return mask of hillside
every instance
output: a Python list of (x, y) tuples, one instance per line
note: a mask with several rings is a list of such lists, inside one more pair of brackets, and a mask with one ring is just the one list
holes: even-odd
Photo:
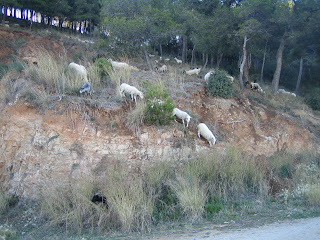
[[(186, 162), (191, 159), (198, 153), (209, 153), (215, 151), (222, 153), (232, 147), (239, 149), (263, 163), (269, 157), (276, 153), (287, 151), (293, 153), (312, 151), (319, 153), (320, 118), (303, 104), (301, 99), (279, 94), (275, 97), (248, 88), (239, 94), (238, 83), (234, 83), (235, 94), (230, 100), (208, 96), (203, 77), (185, 76), (179, 73), (181, 69), (173, 62), (169, 63), (169, 72), (163, 74), (146, 70), (147, 66), (140, 58), (130, 60), (131, 64), (138, 67), (140, 71), (130, 73), (130, 82), (139, 84), (146, 80), (153, 82), (160, 79), (164, 81), (175, 106), (188, 111), (192, 118), (188, 130), (184, 130), (182, 123), (173, 121), (167, 126), (152, 126), (145, 124), (136, 131), (127, 125), (128, 115), (136, 106), (129, 98), (121, 100), (115, 88), (108, 83), (96, 89), (92, 97), (80, 97), (75, 94), (64, 95), (61, 102), (53, 92), (48, 109), (21, 98), (18, 92), (31, 85), (40, 89), (40, 86), (30, 80), (30, 73), (23, 71), (19, 73), (10, 70), (2, 78), (0, 85), (9, 80), (13, 90), (2, 104), (0, 119), (0, 146), (0, 177), (3, 189), (12, 196), (27, 199), (37, 199), (44, 186), (58, 181), (84, 177), (99, 179), (103, 177), (105, 172), (118, 162), (133, 174), (141, 174), (151, 165), (163, 160), (168, 161)], [(25, 57), (35, 57), (36, 48), (44, 48), (52, 55), (57, 57), (63, 55), (68, 60), (89, 47), (77, 40), (60, 41), (44, 36), (1, 28), (0, 33), (0, 59), (2, 63), (9, 63), (12, 58), (21, 61)], [(217, 137), (217, 142), (212, 150), (206, 140), (197, 136), (196, 125), (201, 122), (205, 122)], [(276, 180), (270, 183), (274, 194), (280, 192), (279, 184)], [(88, 50), (88, 55), (93, 56), (94, 52)], [(206, 70), (199, 75), (204, 76)]]
[[(125, 160), (132, 169), (141, 169), (144, 165), (162, 158), (183, 158), (195, 151), (205, 150), (210, 151), (208, 143), (203, 139), (198, 139), (196, 129), (197, 123), (204, 122), (211, 127), (217, 138), (217, 144), (213, 147), (223, 152), (227, 146), (235, 146), (254, 156), (269, 156), (278, 151), (286, 150), (297, 152), (308, 149), (318, 148), (319, 121), (311, 116), (311, 112), (304, 112), (298, 109), (290, 114), (281, 112), (274, 107), (260, 103), (255, 99), (264, 98), (263, 94), (247, 89), (243, 93), (230, 99), (214, 98), (206, 95), (204, 79), (195, 77), (187, 77), (180, 87), (169, 89), (175, 106), (190, 111), (193, 118), (185, 136), (181, 123), (174, 122), (168, 127), (143, 126), (139, 137), (125, 126), (126, 114), (135, 105), (128, 100), (119, 103), (115, 102), (101, 107), (91, 107), (83, 103), (78, 111), (72, 107), (72, 103), (58, 103), (55, 109), (41, 114), (28, 103), (21, 100), (15, 104), (4, 108), (1, 115), (2, 157), (1, 179), (5, 180), (7, 187), (11, 192), (20, 196), (34, 196), (42, 180), (48, 177), (50, 171), (50, 178), (62, 175), (83, 174), (102, 165), (106, 165), (115, 158)], [(1, 30), (0, 35), (2, 42), (13, 42), (20, 41), (24, 42), (18, 50), (18, 58), (33, 57), (32, 51), (38, 46), (45, 46), (53, 55), (59, 55), (65, 48), (64, 43), (51, 40), (46, 37), (37, 36), (17, 31)], [(156, 73), (142, 70), (132, 73), (133, 82), (142, 79), (152, 80), (157, 78)], [(7, 61), (8, 55), (12, 50), (8, 47), (2, 47), (0, 54), (2, 61)], [(82, 48), (79, 44), (66, 53), (71, 55), (75, 49)], [(75, 145), (81, 148), (81, 154), (77, 151), (71, 151)], [(110, 92), (107, 98), (112, 99), (118, 95)], [(85, 120), (85, 115), (90, 116), (94, 121)], [(94, 98), (86, 100), (95, 102), (100, 100)], [(279, 101), (284, 100), (279, 96)]]

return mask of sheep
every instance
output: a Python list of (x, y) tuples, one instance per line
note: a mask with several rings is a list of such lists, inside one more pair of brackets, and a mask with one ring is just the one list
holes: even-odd
[(80, 94), (85, 93), (88, 95), (89, 93), (90, 97), (92, 92), (91, 85), (89, 82), (85, 82), (81, 88), (80, 88), (79, 92)]
[(131, 98), (131, 100), (134, 100), (136, 104), (136, 96), (138, 96), (142, 99), (144, 98), (143, 93), (136, 88), (125, 83), (122, 83), (120, 86), (120, 95), (124, 97), (126, 92), (127, 93), (130, 94)]
[(170, 58), (165, 58), (164, 61), (170, 61)]
[(120, 62), (114, 61), (110, 58), (106, 59), (111, 63), (114, 70), (119, 69), (117, 70), (123, 69), (127, 69), (131, 70), (138, 71), (138, 68), (134, 67), (135, 66), (130, 66), (130, 65), (124, 62)]
[(76, 74), (80, 76), (85, 82), (88, 82), (87, 71), (85, 67), (81, 65), (77, 64), (73, 62), (72, 61), (69, 65), (69, 69), (73, 70)]
[(229, 75), (226, 76), (230, 79), (231, 83), (235, 82), (234, 81), (234, 77), (233, 77)]
[(200, 72), (201, 68), (194, 68), (194, 69), (186, 71), (185, 73), (190, 76), (193, 75), (198, 75)]
[(176, 57), (174, 58), (178, 64), (182, 64), (182, 60), (178, 59)]
[(156, 67), (155, 69), (159, 72), (164, 72), (168, 71), (168, 69), (166, 65), (162, 65), (160, 68)]
[(185, 112), (180, 110), (181, 109), (175, 108), (174, 107), (172, 115), (177, 117), (181, 119), (182, 119), (183, 125), (185, 128), (185, 122), (184, 124), (185, 119), (187, 123), (186, 127), (188, 128), (188, 124), (189, 124), (191, 118), (189, 114), (188, 116), (188, 113)]
[(204, 79), (206, 83), (207, 84), (208, 84), (210, 76), (214, 74), (216, 72), (214, 71), (209, 71), (206, 75), (205, 73)]
[(291, 92), (289, 92), (283, 89), (279, 89), (278, 92), (285, 94), (291, 95), (295, 97), (296, 97), (296, 94)]
[(248, 84), (252, 90), (255, 89), (259, 91), (264, 93), (264, 91), (260, 86), (258, 83), (251, 82), (247, 81), (246, 84)]
[(216, 142), (216, 139), (212, 132), (209, 129), (206, 125), (207, 124), (201, 123), (197, 126), (198, 132), (198, 136), (200, 139), (202, 135), (209, 143), (211, 148)]
[(155, 55), (151, 54), (149, 54), (149, 57), (155, 57)]

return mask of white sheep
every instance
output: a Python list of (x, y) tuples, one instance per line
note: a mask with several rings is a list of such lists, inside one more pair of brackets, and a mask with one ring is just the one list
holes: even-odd
[(85, 67), (81, 65), (77, 64), (73, 62), (72, 61), (69, 65), (69, 69), (71, 69), (73, 71), (78, 75), (86, 82), (88, 82), (87, 71)]
[(216, 142), (216, 139), (212, 132), (209, 129), (206, 125), (207, 124), (201, 123), (197, 126), (198, 132), (198, 136), (200, 139), (202, 135), (209, 143), (211, 148)]
[(230, 80), (232, 84), (234, 81), (234, 77), (230, 75), (228, 75), (227, 76)]
[(209, 71), (206, 75), (205, 73), (204, 79), (207, 84), (208, 84), (210, 76), (214, 74), (216, 72), (214, 71)]
[(183, 123), (184, 128), (185, 126), (185, 122), (184, 124), (185, 119), (187, 123), (186, 127), (188, 128), (188, 124), (189, 124), (191, 118), (190, 115), (187, 115), (189, 114), (177, 108), (174, 108), (173, 111), (173, 116), (175, 116), (181, 119)]
[(174, 58), (178, 64), (182, 64), (182, 60), (178, 59), (176, 57)]
[(155, 57), (155, 55), (151, 54), (149, 54), (149, 57)]
[(165, 58), (164, 61), (170, 61), (170, 58)]
[(162, 65), (160, 68), (156, 67), (155, 69), (159, 72), (164, 72), (168, 71), (168, 69), (166, 65)]
[(134, 67), (135, 66), (130, 66), (130, 65), (124, 62), (120, 62), (114, 61), (110, 58), (106, 59), (111, 63), (114, 70), (118, 70), (125, 69), (131, 70), (138, 71), (138, 68)]
[(279, 89), (278, 92), (285, 94), (291, 95), (295, 97), (296, 97), (296, 94), (291, 92), (289, 92), (283, 89)]
[(122, 83), (120, 86), (120, 94), (123, 98), (125, 95), (125, 93), (130, 94), (131, 98), (131, 100), (134, 100), (136, 104), (136, 96), (138, 96), (142, 99), (144, 98), (143, 93), (136, 88), (125, 83)]
[(194, 68), (194, 69), (186, 71), (186, 74), (190, 76), (193, 75), (198, 75), (200, 72), (201, 68)]
[(91, 85), (89, 82), (85, 82), (81, 88), (80, 88), (79, 92), (80, 94), (85, 93), (88, 95), (89, 93), (90, 97), (92, 92)]

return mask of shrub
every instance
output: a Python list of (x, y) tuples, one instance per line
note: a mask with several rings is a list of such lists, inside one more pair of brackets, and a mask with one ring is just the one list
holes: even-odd
[(12, 239), (16, 239), (16, 235), (17, 235), (16, 231), (12, 228), (13, 227), (6, 224), (3, 225), (0, 225), (0, 239), (8, 240)]
[(147, 91), (145, 95), (145, 100), (147, 104), (146, 111), (145, 121), (149, 124), (160, 125), (165, 125), (169, 124), (170, 120), (173, 120), (172, 112), (174, 108), (174, 106), (170, 97), (162, 82), (158, 81), (158, 82), (151, 84), (147, 84)]
[(319, 112), (320, 108), (320, 96), (319, 94), (320, 88), (314, 88), (307, 94), (306, 94), (305, 98), (305, 102), (314, 110), (318, 110)]
[(320, 206), (320, 183), (316, 184), (312, 184), (309, 188), (308, 191), (305, 192), (305, 196), (308, 203), (313, 206)]
[(137, 104), (135, 108), (129, 112), (128, 113), (126, 117), (126, 121), (125, 125), (130, 129), (135, 132), (136, 136), (139, 136), (140, 134), (140, 126), (143, 124), (145, 116), (146, 109), (146, 105), (144, 101), (140, 101), (139, 104)]
[(210, 76), (209, 81), (207, 87), (207, 92), (213, 96), (225, 98), (231, 98), (232, 96), (232, 84), (230, 80), (227, 76), (227, 73), (224, 71), (217, 70), (214, 74)]
[(96, 66), (98, 70), (98, 72), (100, 76), (100, 77), (104, 77), (109, 75), (109, 73), (112, 69), (112, 65), (109, 61), (108, 62), (106, 58), (98, 58), (95, 63)]

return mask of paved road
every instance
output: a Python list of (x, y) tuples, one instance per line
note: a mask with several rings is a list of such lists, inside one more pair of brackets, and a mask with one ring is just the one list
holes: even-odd
[(320, 217), (315, 218), (299, 219), (293, 220), (289, 220), (279, 223), (275, 223), (255, 228), (238, 229), (234, 230), (228, 230), (227, 232), (221, 231), (207, 231), (199, 233), (189, 234), (184, 235), (159, 237), (155, 237), (152, 239), (169, 240), (320, 240)]

